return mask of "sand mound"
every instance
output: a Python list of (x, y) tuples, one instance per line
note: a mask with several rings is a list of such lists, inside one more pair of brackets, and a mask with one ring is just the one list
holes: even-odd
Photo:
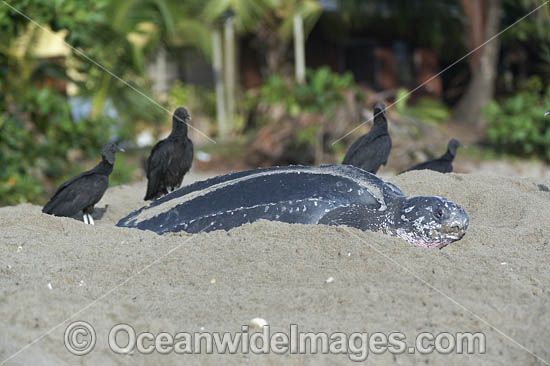
[[(273, 331), (288, 331), (290, 324), (298, 324), (300, 330), (319, 332), (403, 332), (410, 346), (419, 332), (484, 332), (488, 353), (471, 355), (369, 354), (370, 364), (521, 365), (541, 365), (550, 360), (548, 314), (550, 299), (550, 195), (539, 183), (550, 187), (550, 182), (481, 175), (445, 175), (424, 171), (409, 173), (390, 179), (408, 195), (441, 195), (462, 205), (470, 215), (470, 227), (464, 239), (441, 250), (412, 247), (400, 240), (379, 234), (335, 227), (292, 225), (262, 221), (226, 232), (216, 232), (196, 235), (172, 234), (161, 237), (149, 232), (114, 227), (114, 222), (143, 204), (144, 184), (111, 188), (99, 204), (95, 228), (72, 219), (45, 216), (36, 205), (0, 208), (0, 362), (38, 338), (42, 338), (9, 360), (7, 364), (244, 364), (300, 364), (305, 363), (348, 364), (348, 355), (254, 355), (250, 354), (216, 355), (117, 355), (107, 347), (108, 332), (117, 323), (129, 323), (138, 332), (237, 332), (254, 317), (265, 318)], [(93, 325), (97, 335), (97, 344), (90, 354), (80, 357), (69, 354), (63, 343), (64, 331), (69, 322), (83, 320)]]

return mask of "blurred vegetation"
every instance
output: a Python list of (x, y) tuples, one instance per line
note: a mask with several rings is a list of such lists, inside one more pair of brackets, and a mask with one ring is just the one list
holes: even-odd
[(294, 80), (285, 78), (276, 74), (271, 76), (260, 86), (258, 95), (249, 95), (250, 101), (246, 103), (253, 109), (260, 103), (264, 103), (282, 105), (284, 109), (290, 116), (295, 117), (301, 114), (306, 113), (324, 114), (330, 116), (334, 107), (342, 101), (342, 92), (351, 87), (356, 87), (351, 73), (346, 73), (342, 75), (333, 72), (327, 67), (322, 67), (316, 70), (308, 69), (306, 73), (306, 81), (302, 84), (297, 84)]
[[(546, 81), (550, 75), (550, 7), (544, 6), (534, 13), (530, 18), (520, 22), (501, 35), (503, 44), (506, 50), (512, 50), (523, 49), (532, 58), (528, 61), (536, 63), (536, 67), (535, 71)], [(524, 14), (536, 7), (541, 5), (546, 1), (542, 0), (503, 0), (503, 16), (505, 24), (510, 24), (516, 20), (519, 14)], [(526, 80), (520, 80), (521, 83)]]
[[(297, 121), (307, 114), (318, 118), (318, 123), (297, 126), (295, 145), (320, 146), (335, 111), (343, 102), (342, 94), (351, 90), (361, 97), (351, 74), (338, 74), (325, 67), (307, 71), (307, 80), (303, 85), (293, 82), (292, 33), (292, 16), (299, 13), (304, 20), (305, 36), (316, 26), (330, 42), (345, 45), (349, 40), (373, 37), (384, 47), (397, 39), (415, 48), (429, 48), (437, 53), (442, 67), (462, 56), (467, 49), (464, 34), (467, 25), (457, 0), (425, 1), (391, 0), (382, 1), (342, 0), (340, 11), (323, 11), (318, 0), (117, 0), (57, 0), (53, 2), (39, 2), (28, 0), (10, 0), (10, 5), (55, 32), (63, 31), (71, 50), (65, 58), (38, 58), (34, 53), (41, 31), (38, 26), (6, 5), (0, 5), (0, 183), (0, 205), (43, 200), (61, 181), (93, 165), (98, 160), (101, 144), (107, 140), (130, 141), (142, 126), (151, 127), (156, 131), (169, 119), (164, 111), (146, 98), (163, 101), (162, 107), (172, 110), (181, 105), (187, 106), (200, 121), (212, 130), (216, 127), (215, 96), (213, 90), (176, 82), (162, 98), (153, 95), (146, 70), (147, 62), (161, 49), (193, 48), (209, 61), (212, 53), (211, 32), (214, 27), (220, 28), (224, 17), (234, 15), (237, 35), (254, 39), (249, 43), (257, 48), (262, 79), (261, 87), (238, 95), (235, 132), (253, 133), (267, 123), (274, 123), (273, 111), (282, 109), (285, 115)], [(503, 50), (497, 85), (500, 97), (486, 108), (489, 142), (498, 151), (523, 155), (549, 156), (550, 136), (549, 121), (542, 118), (549, 97), (538, 79), (529, 79), (534, 73), (546, 81), (550, 76), (550, 7), (546, 6), (505, 33), (501, 38)], [(429, 98), (402, 99), (395, 106), (399, 113), (433, 124), (449, 120), (449, 99), (446, 95), (443, 102)], [(510, 24), (540, 4), (542, 0), (502, 0), (502, 25)], [(112, 185), (132, 180), (137, 164), (120, 154), (111, 179)], [(78, 91), (76, 96), (91, 104), (89, 113), (81, 118), (72, 117), (66, 85), (74, 85)], [(467, 64), (463, 63), (446, 72), (447, 81), (456, 78), (467, 84)], [(396, 101), (408, 92), (402, 89), (397, 92)], [(444, 86), (460, 90), (461, 83)], [(346, 149), (343, 145), (336, 145), (339, 155)]]
[(201, 115), (211, 119), (211, 120), (215, 119), (216, 113), (215, 93), (210, 89), (189, 84), (185, 85), (177, 80), (172, 87), (169, 93), (169, 102), (170, 108), (175, 110), (178, 106), (185, 105), (193, 114), (193, 116), (197, 115)]
[(180, 81), (176, 81), (169, 90), (168, 95), (168, 110), (174, 110), (181, 106), (185, 106), (192, 116), (192, 124), (204, 133), (211, 134), (215, 124), (212, 122), (216, 120), (216, 98), (215, 93), (212, 89), (190, 84), (184, 84)]
[(304, 22), (305, 34), (309, 33), (319, 18), (322, 12), (321, 6), (317, 0), (212, 0), (208, 1), (194, 0), (205, 5), (203, 12), (199, 15), (211, 26), (219, 25), (221, 19), (231, 14), (235, 19), (238, 34), (253, 34), (259, 48), (265, 56), (265, 60), (267, 75), (277, 74), (290, 74), (292, 70), (292, 56), (289, 52), (293, 33), (293, 15), (300, 14)]
[(103, 142), (108, 140), (109, 130), (112, 121), (106, 117), (100, 116), (94, 119), (84, 118), (76, 122), (72, 121), (68, 104), (65, 98), (55, 91), (49, 88), (37, 88), (33, 86), (29, 86), (24, 93), (17, 95), (16, 103), (17, 109), (12, 113), (0, 113), (0, 181), (12, 183), (0, 186), (0, 203), (14, 204), (30, 200), (36, 200), (42, 191), (41, 183), (45, 177), (57, 177), (65, 172), (68, 167), (67, 160), (69, 151), (76, 148), (83, 153), (85, 157), (96, 155)]
[[(327, 65), (316, 69), (307, 69), (305, 81), (301, 84), (293, 78), (275, 74), (265, 80), (257, 90), (248, 90), (245, 100), (247, 122), (247, 131), (257, 131), (258, 140), (261, 144), (256, 143), (246, 149), (254, 156), (258, 151), (258, 157), (248, 157), (247, 161), (253, 166), (272, 163), (276, 164), (320, 164), (333, 160), (333, 155), (341, 152), (341, 145), (330, 145), (328, 140), (333, 140), (339, 136), (334, 137), (345, 123), (359, 118), (359, 106), (364, 98), (351, 73), (340, 74), (332, 71)], [(326, 152), (330, 155), (325, 159)]]
[(348, 72), (342, 75), (331, 71), (330, 68), (325, 66), (314, 70), (308, 69), (306, 75), (306, 82), (297, 86), (295, 90), (296, 100), (299, 107), (305, 112), (309, 113), (324, 114), (328, 117), (331, 117), (332, 111), (342, 100), (342, 92), (351, 87), (356, 87), (354, 82), (352, 73)]
[[(316, 0), (297, 0), (281, 2), (269, 0), (217, 0), (205, 2), (200, 0), (179, 1), (171, 0), (122, 0), (114, 2), (106, 0), (57, 0), (53, 2), (35, 2), (28, 0), (14, 0), (0, 7), (0, 33), (3, 37), (0, 50), (0, 205), (39, 200), (44, 193), (44, 187), (50, 190), (76, 171), (88, 166), (90, 161), (97, 159), (102, 143), (110, 139), (125, 140), (133, 136), (140, 121), (155, 125), (165, 122), (164, 110), (151, 105), (153, 98), (145, 67), (148, 57), (155, 54), (159, 48), (193, 47), (209, 59), (211, 52), (211, 28), (219, 25), (219, 18), (230, 9), (235, 16), (238, 33), (261, 30), (258, 35), (272, 51), (278, 48), (271, 64), (274, 69), (291, 62), (286, 59), (291, 37), (292, 14), (299, 13), (304, 17), (307, 29), (311, 29), (320, 13), (320, 7)], [(176, 84), (169, 94), (166, 107), (173, 108), (184, 103), (197, 115), (202, 115), (212, 122), (215, 117), (214, 93), (203, 88)], [(63, 59), (38, 59), (33, 53), (41, 30), (37, 23), (55, 32), (66, 31), (65, 41), (72, 47), (70, 54)], [(77, 121), (72, 118), (65, 87), (70, 82), (78, 88), (78, 97), (91, 102), (90, 114)], [(131, 171), (117, 173), (118, 163), (111, 183), (125, 182), (132, 176)], [(118, 112), (116, 118), (108, 117), (105, 110), (110, 105)], [(243, 127), (242, 116), (236, 126)], [(29, 15), (33, 22), (23, 15)]]
[[(550, 75), (550, 7), (546, 6), (534, 13), (530, 20), (520, 22), (502, 35), (503, 51), (503, 70), (499, 70), (502, 75), (498, 82), (504, 92), (501, 96), (487, 105), (484, 111), (488, 124), (487, 136), (491, 147), (498, 152), (524, 157), (529, 156), (550, 161), (550, 120), (543, 117), (549, 106), (550, 96), (550, 90), (545, 86)], [(503, 5), (503, 15), (505, 24), (512, 23), (516, 16), (544, 3), (540, 0), (504, 0)], [(509, 65), (515, 62), (515, 69)]]
[[(118, 108), (137, 104), (129, 99), (128, 89), (105, 92), (101, 91), (105, 73), (91, 68), (81, 53), (75, 51), (65, 63), (72, 63), (75, 75), (86, 74), (86, 79), (76, 80), (69, 76), (67, 64), (56, 59), (37, 59), (33, 53), (40, 30), (38, 26), (6, 6), (0, 6), (0, 31), (2, 38), (0, 53), (0, 180), (0, 204), (16, 204), (21, 202), (38, 200), (43, 191), (44, 182), (54, 179), (56, 183), (81, 161), (91, 158), (97, 159), (102, 143), (109, 140), (114, 130), (121, 138), (125, 136), (123, 124), (108, 117), (103, 113), (105, 100), (109, 97)], [(70, 29), (66, 39), (73, 47), (84, 48), (89, 56), (104, 59), (100, 55), (115, 57), (115, 46), (97, 41), (102, 38), (114, 40), (115, 33), (109, 26), (104, 11), (107, 1), (56, 1), (55, 5), (21, 0), (9, 3), (25, 14), (32, 14), (35, 21), (56, 30)], [(92, 97), (92, 113), (78, 120), (73, 120), (64, 87), (69, 81), (78, 85), (83, 96)], [(109, 64), (110, 68), (126, 77), (133, 69), (128, 61), (119, 59), (121, 67)], [(79, 159), (69, 162), (69, 154), (76, 151)], [(133, 115), (129, 114), (120, 119), (130, 124)], [(119, 58), (127, 50), (123, 47), (117, 50)]]
[(408, 89), (401, 88), (397, 91), (395, 108), (398, 113), (415, 118), (424, 122), (433, 124), (448, 121), (450, 117), (450, 112), (449, 107), (440, 100), (428, 97), (420, 97), (413, 105), (409, 105), (410, 95)]
[[(343, 92), (351, 87), (357, 91), (351, 72), (341, 75), (333, 72), (327, 67), (322, 67), (316, 70), (307, 70), (306, 75), (306, 82), (296, 87), (295, 92), (297, 109), (301, 110), (301, 113), (310, 113), (319, 115), (322, 123), (298, 129), (296, 145), (309, 144), (318, 150), (323, 148), (323, 141), (324, 129), (328, 127), (326, 122), (331, 120), (334, 110), (343, 100)], [(322, 158), (318, 156), (316, 160), (318, 161)]]
[[(296, 145), (308, 144), (315, 147), (320, 143), (319, 130), (325, 127), (325, 121), (330, 121), (334, 110), (343, 100), (343, 92), (352, 88), (356, 93), (360, 93), (350, 73), (340, 74), (332, 72), (329, 67), (322, 67), (315, 70), (307, 68), (306, 75), (306, 81), (302, 84), (298, 84), (292, 79), (288, 79), (276, 74), (268, 78), (259, 89), (259, 93), (249, 96), (246, 104), (252, 114), (257, 110), (262, 110), (261, 105), (265, 103), (274, 106), (281, 106), (289, 117), (298, 117), (304, 114), (316, 114), (322, 123), (303, 127), (297, 126), (297, 138)], [(257, 113), (256, 123), (260, 126), (270, 122), (270, 113)]]
[(550, 160), (550, 120), (544, 117), (547, 107), (547, 102), (550, 98), (550, 88), (543, 94), (544, 87), (539, 77), (531, 77), (526, 84), (518, 93), (498, 101), (493, 101), (485, 108), (485, 114), (489, 124), (488, 137), (491, 144), (499, 151), (525, 156), (535, 155), (540, 158)]

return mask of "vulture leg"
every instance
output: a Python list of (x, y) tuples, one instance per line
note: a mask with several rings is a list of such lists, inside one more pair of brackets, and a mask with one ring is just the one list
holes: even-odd
[(87, 224), (94, 225), (94, 221), (92, 216), (93, 212), (93, 206), (91, 206), (86, 208), (83, 210), (86, 218), (86, 221), (85, 221)]

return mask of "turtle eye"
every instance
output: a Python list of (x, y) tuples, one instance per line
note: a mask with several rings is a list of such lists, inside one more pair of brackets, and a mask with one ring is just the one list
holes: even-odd
[(437, 219), (441, 219), (443, 217), (443, 213), (444, 214), (442, 209), (440, 208), (438, 208), (435, 212), (434, 214)]

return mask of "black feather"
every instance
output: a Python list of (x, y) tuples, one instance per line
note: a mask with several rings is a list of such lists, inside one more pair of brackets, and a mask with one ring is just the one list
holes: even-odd
[(416, 165), (406, 171), (419, 170), (431, 170), (443, 173), (449, 173), (453, 171), (452, 163), (456, 155), (457, 148), (463, 145), (457, 140), (453, 139), (449, 141), (447, 150), (441, 157), (424, 162)]
[(157, 198), (167, 193), (180, 187), (184, 177), (191, 167), (193, 158), (193, 144), (187, 135), (187, 122), (190, 118), (188, 112), (183, 108), (178, 108), (175, 112), (173, 118), (173, 125), (171, 134), (165, 139), (158, 142), (153, 148), (147, 162), (146, 171), (148, 182), (147, 191), (144, 200), (149, 200)]
[(377, 103), (374, 108), (374, 122), (373, 126), (369, 132), (361, 137), (352, 144), (345, 157), (342, 164), (355, 166), (371, 173), (376, 174), (381, 165), (386, 165), (392, 145), (391, 137), (388, 132), (388, 123), (385, 114), (385, 107), (383, 103)]
[(102, 160), (97, 166), (90, 170), (76, 175), (60, 185), (48, 202), (43, 208), (42, 212), (58, 216), (71, 217), (83, 211), (85, 213), (93, 213), (93, 207), (102, 197), (108, 186), (109, 176), (113, 169), (115, 152), (122, 150), (112, 143), (105, 143), (102, 148)]

